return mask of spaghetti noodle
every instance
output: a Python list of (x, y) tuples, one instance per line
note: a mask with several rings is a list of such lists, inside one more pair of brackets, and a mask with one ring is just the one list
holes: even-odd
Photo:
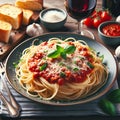
[(21, 86), (26, 90), (28, 94), (34, 97), (39, 97), (45, 100), (50, 100), (54, 99), (59, 100), (74, 100), (80, 98), (82, 98), (94, 93), (104, 85), (107, 79), (108, 75), (108, 70), (102, 63), (102, 58), (98, 56), (96, 52), (87, 45), (87, 43), (81, 40), (77, 40), (73, 38), (68, 38), (64, 40), (64, 41), (58, 38), (53, 38), (49, 40), (38, 45), (33, 44), (22, 52), (22, 55), (18, 64), (15, 70), (16, 71), (16, 75), (18, 79)]

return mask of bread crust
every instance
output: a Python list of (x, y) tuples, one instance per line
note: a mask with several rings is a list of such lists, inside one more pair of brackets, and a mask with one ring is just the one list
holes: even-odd
[(12, 25), (4, 21), (0, 20), (0, 41), (6, 43), (10, 42), (9, 41), (10, 35), (12, 29)]
[(15, 5), (16, 6), (24, 9), (28, 9), (34, 11), (38, 11), (42, 10), (43, 6), (43, 0), (16, 0)]
[(23, 16), (23, 12), (22, 9), (19, 8), (11, 4), (4, 4), (0, 6), (0, 20), (2, 20), (8, 22), (12, 25), (13, 29), (19, 29), (22, 23)]
[(33, 1), (41, 3), (43, 3), (43, 0), (23, 0), (26, 1)]
[(27, 25), (29, 24), (33, 14), (33, 11), (27, 9), (23, 9), (23, 19), (22, 24), (26, 26)]

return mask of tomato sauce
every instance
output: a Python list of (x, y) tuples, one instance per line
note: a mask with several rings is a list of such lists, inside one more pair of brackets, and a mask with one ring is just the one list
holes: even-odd
[[(29, 70), (33, 73), (33, 77), (36, 79), (40, 78), (38, 77), (42, 77), (44, 78), (50, 83), (59, 83), (57, 84), (62, 85), (66, 82), (72, 82), (79, 83), (85, 81), (85, 80), (87, 77), (87, 75), (91, 73), (93, 69), (93, 67), (87, 67), (86, 70), (80, 70), (80, 71), (76, 69), (73, 70), (75, 71), (71, 71), (68, 67), (72, 66), (70, 65), (71, 66), (60, 65), (60, 59), (64, 59), (62, 58), (51, 59), (43, 60), (45, 59), (44, 57), (46, 56), (46, 52), (43, 52), (39, 51), (41, 52), (37, 52), (34, 54), (35, 55), (31, 57), (28, 62)], [(82, 54), (88, 62), (89, 64), (93, 62), (93, 58), (89, 52), (88, 49), (84, 48), (79, 48), (78, 52), (81, 56)], [(85, 62), (84, 58), (82, 61), (81, 58), (75, 61), (75, 63), (77, 66), (84, 67), (85, 65), (84, 60)], [(60, 69), (59, 72), (50, 72), (53, 71), (58, 68), (56, 67), (60, 67), (57, 69)], [(51, 66), (55, 64), (56, 61), (58, 65), (58, 66), (55, 67), (55, 68)], [(76, 54), (72, 54), (74, 55), (70, 57), (74, 57), (73, 58), (77, 56)], [(41, 44), (42, 47), (46, 46), (46, 44)], [(55, 44), (50, 44), (53, 45)], [(49, 47), (51, 47), (50, 45)], [(78, 56), (77, 58), (79, 58)], [(40, 67), (41, 66), (43, 67)]]
[(105, 35), (112, 36), (120, 36), (120, 24), (118, 24), (112, 23), (114, 24), (105, 25), (107, 26), (103, 27), (102, 31)]

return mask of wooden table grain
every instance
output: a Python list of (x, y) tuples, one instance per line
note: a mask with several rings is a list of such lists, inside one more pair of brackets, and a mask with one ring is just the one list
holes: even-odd
[[(20, 120), (42, 120), (55, 119), (59, 120), (61, 119), (65, 120), (63, 119), (71, 120), (75, 119), (76, 120), (89, 120), (93, 119), (98, 120), (103, 120), (101, 119), (109, 120), (120, 119), (120, 117), (119, 116), (113, 117), (107, 116), (109, 117), (97, 116), (84, 116), (83, 118), (83, 116), (79, 118), (77, 117), (71, 117), (67, 118), (69, 117), (65, 118), (67, 117), (51, 118), (47, 118), (49, 117), (43, 118), (21, 118), (23, 119), (19, 118), (17, 119)], [(72, 32), (76, 30), (77, 28), (76, 20), (75, 20), (72, 18), (68, 16), (67, 21), (65, 24), (64, 28), (63, 28), (60, 30), (56, 32)], [(64, 9), (65, 10), (64, 4), (64, 0), (44, 0), (44, 7), (49, 8), (55, 7)], [(82, 27), (85, 29), (87, 29), (91, 31), (95, 36), (95, 40), (101, 43), (107, 47), (111, 52), (113, 55), (115, 51), (115, 47), (111, 47), (104, 44), (101, 40), (98, 35), (98, 33), (97, 29), (95, 29), (89, 28), (89, 29), (84, 26)], [(4, 3), (9, 3), (14, 4), (15, 2), (15, 0), (0, 0), (0, 5)], [(102, 9), (102, 0), (97, 0), (97, 4), (96, 9)], [(43, 26), (44, 32), (45, 33), (52, 32), (50, 31), (49, 31), (45, 28)], [(12, 120), (9, 118), (0, 118), (0, 120)], [(120, 78), (117, 79), (120, 81)], [(120, 76), (120, 74), (117, 75)]]

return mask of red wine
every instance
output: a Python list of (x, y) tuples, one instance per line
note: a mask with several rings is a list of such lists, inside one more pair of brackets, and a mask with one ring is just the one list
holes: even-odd
[(65, 6), (67, 11), (70, 16), (78, 20), (84, 19), (85, 18), (89, 16), (94, 10), (96, 6), (96, 0), (66, 0), (65, 2)]

